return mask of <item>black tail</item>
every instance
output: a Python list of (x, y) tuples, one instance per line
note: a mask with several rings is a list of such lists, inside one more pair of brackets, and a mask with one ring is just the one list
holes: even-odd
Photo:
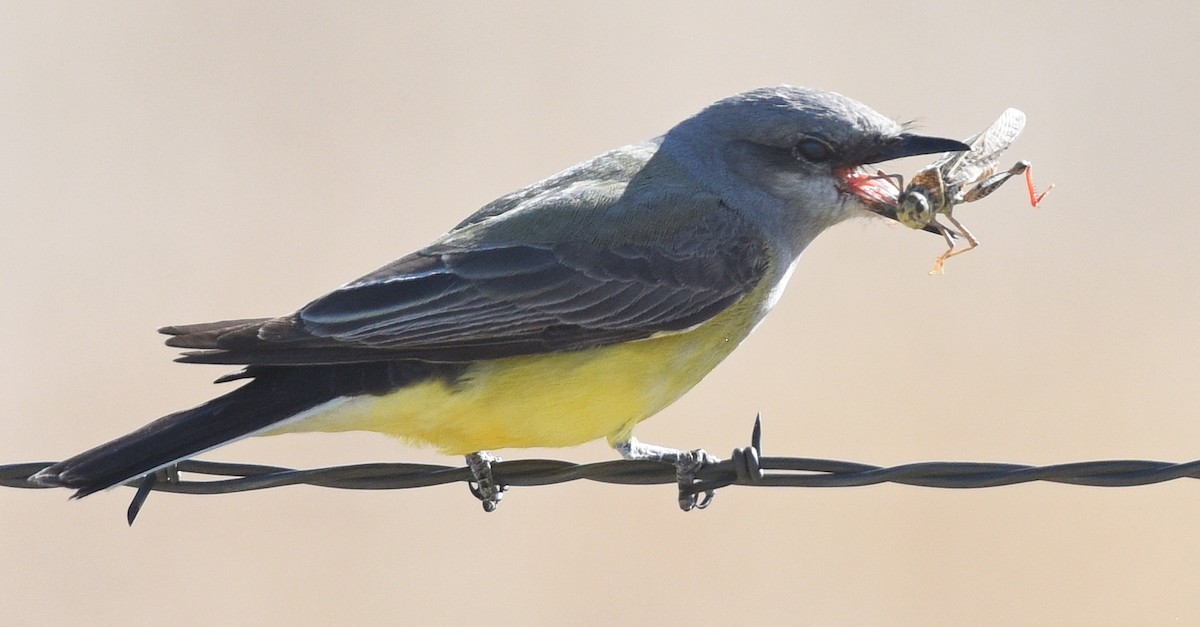
[(123, 483), (197, 454), (256, 432), (339, 397), (365, 395), (381, 395), (422, 380), (438, 377), (453, 382), (466, 366), (459, 364), (434, 364), (410, 361), (393, 361), (304, 367), (250, 367), (241, 376), (225, 378), (254, 378), (242, 387), (197, 407), (165, 416), (133, 432), (46, 468), (29, 479), (37, 484), (75, 488), (77, 498)]
[(29, 479), (35, 483), (75, 488), (77, 498), (114, 486), (194, 455), (253, 433), (334, 398), (319, 386), (304, 387), (287, 380), (297, 377), (266, 376), (257, 378), (231, 392), (194, 408), (167, 415), (133, 432), (46, 468)]

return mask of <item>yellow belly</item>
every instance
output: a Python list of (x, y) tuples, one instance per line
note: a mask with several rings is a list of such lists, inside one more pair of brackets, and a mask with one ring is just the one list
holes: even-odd
[(762, 317), (768, 289), (762, 285), (722, 314), (689, 331), (594, 349), (482, 361), (472, 364), (456, 383), (432, 379), (382, 396), (356, 396), (304, 420), (270, 432), (369, 430), (397, 436), (414, 443), (431, 445), (449, 455), (514, 447), (565, 447), (607, 437), (611, 443), (626, 440), (637, 423), (658, 412), (694, 386), (744, 339)]

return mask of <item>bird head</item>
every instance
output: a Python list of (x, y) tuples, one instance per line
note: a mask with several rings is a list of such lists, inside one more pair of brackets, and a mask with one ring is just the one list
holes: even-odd
[(779, 86), (748, 91), (717, 102), (676, 126), (663, 137), (662, 149), (675, 158), (692, 176), (732, 207), (763, 223), (768, 231), (783, 235), (797, 253), (822, 230), (855, 215), (876, 214), (896, 219), (897, 188), (890, 181), (882, 179), (866, 166), (908, 156), (969, 150), (969, 146), (957, 140), (909, 133), (902, 125), (859, 102), (833, 92), (789, 86)]

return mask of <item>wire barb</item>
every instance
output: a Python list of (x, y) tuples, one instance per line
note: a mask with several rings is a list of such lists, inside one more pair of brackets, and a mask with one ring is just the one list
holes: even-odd
[[(886, 467), (846, 461), (812, 458), (763, 456), (761, 445), (762, 431), (760, 419), (756, 419), (749, 447), (735, 449), (729, 459), (700, 466), (690, 487), (697, 496), (731, 485), (774, 487), (847, 487), (894, 483), (914, 486), (955, 489), (983, 488), (1039, 481), (1101, 487), (1141, 486), (1185, 478), (1200, 479), (1200, 460), (1183, 463), (1142, 460), (1114, 460), (1066, 463), (1046, 466), (985, 462), (925, 462)], [(151, 491), (193, 494), (223, 494), (301, 484), (340, 489), (390, 490), (479, 481), (472, 468), (410, 463), (375, 463), (312, 469), (294, 469), (272, 466), (188, 460), (128, 484), (138, 489), (126, 515), (131, 525)], [(632, 485), (677, 484), (676, 468), (672, 463), (641, 460), (620, 460), (583, 464), (555, 460), (531, 459), (493, 462), (489, 465), (495, 485), (510, 487), (541, 486), (583, 479), (611, 484)], [(0, 487), (48, 489), (27, 479), (55, 462), (32, 462), (0, 465)], [(215, 480), (180, 480), (179, 473), (220, 477)]]

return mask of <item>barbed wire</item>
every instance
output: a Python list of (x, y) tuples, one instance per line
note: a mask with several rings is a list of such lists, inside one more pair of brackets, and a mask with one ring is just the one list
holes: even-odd
[[(1200, 479), (1200, 460), (1183, 463), (1143, 460), (1106, 460), (1036, 466), (1008, 463), (945, 461), (911, 463), (889, 467), (831, 459), (761, 456), (761, 427), (756, 423), (751, 447), (735, 449), (729, 459), (703, 465), (695, 472), (695, 482), (681, 488), (682, 493), (701, 494), (734, 485), (745, 486), (822, 488), (864, 486), (888, 483), (950, 489), (976, 489), (1039, 481), (1101, 487), (1123, 487), (1147, 485), (1185, 478)], [(297, 485), (364, 490), (395, 490), (478, 481), (469, 467), (411, 463), (372, 463), (308, 469), (249, 464), (186, 460), (131, 485), (139, 490), (128, 512), (130, 524), (150, 491), (192, 494), (222, 494)], [(497, 485), (528, 487), (584, 480), (623, 485), (676, 484), (677, 466), (662, 461), (620, 460), (581, 464), (558, 460), (532, 459), (492, 462), (491, 473)], [(51, 487), (28, 482), (29, 477), (55, 462), (31, 462), (0, 465), (0, 487), (40, 489)], [(226, 478), (213, 480), (180, 480), (180, 473)]]

